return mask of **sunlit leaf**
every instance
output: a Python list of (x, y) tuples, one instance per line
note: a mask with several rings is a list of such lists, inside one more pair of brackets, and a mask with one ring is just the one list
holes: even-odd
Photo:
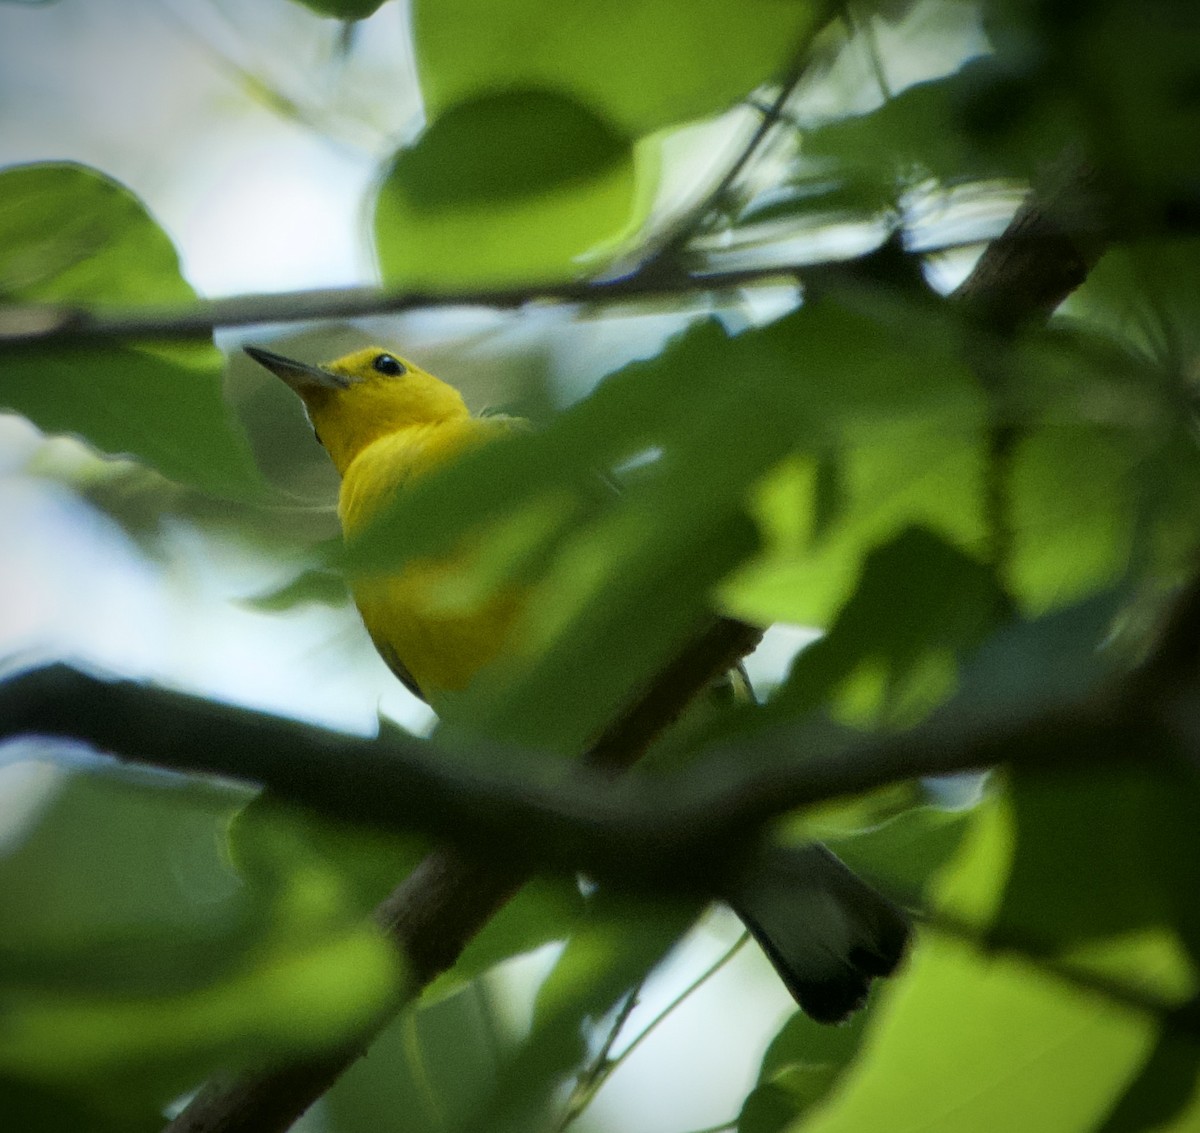
[(374, 221), (376, 246), (385, 277), (407, 285), (462, 286), (575, 277), (587, 271), (589, 254), (629, 233), (639, 220), (633, 149), (629, 139), (583, 104), (555, 92), (516, 90), (490, 94), (458, 105), (432, 123), (415, 145), (396, 154), (378, 191)]
[(521, 0), (501, 5), (485, 0), (422, 0), (414, 5), (413, 19), (418, 65), (426, 103), (435, 118), (450, 107), (485, 90), (535, 86), (561, 90), (602, 112), (635, 137), (672, 123), (720, 112), (755, 88), (778, 78), (788, 63), (797, 58), (832, 6), (816, 0), (756, 0), (746, 7), (732, 7), (717, 0), (624, 0), (574, 9), (569, 20), (552, 0)]

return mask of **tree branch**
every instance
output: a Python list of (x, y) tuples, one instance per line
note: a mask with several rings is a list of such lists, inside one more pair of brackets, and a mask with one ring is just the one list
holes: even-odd
[[(1021, 718), (995, 719), (949, 706), (907, 732), (804, 748), (798, 731), (784, 727), (739, 738), (698, 758), (688, 769), (632, 786), (593, 772), (553, 787), (539, 786), (519, 771), (535, 762), (527, 752), (497, 749), (478, 762), (448, 760), (433, 742), (390, 733), (374, 738), (357, 737), (148, 685), (104, 681), (61, 665), (33, 671), (0, 685), (0, 738), (49, 734), (81, 740), (120, 759), (187, 773), (217, 775), (264, 786), (273, 796), (335, 819), (401, 832), (418, 831), (499, 863), (509, 886), (526, 872), (587, 873), (622, 886), (712, 892), (772, 821), (796, 809), (863, 793), (902, 781), (1005, 766), (1066, 770), (1147, 759), (1150, 766), (1181, 752), (1200, 767), (1200, 736), (1179, 721), (1200, 719), (1200, 692), (1192, 685), (1162, 684), (1140, 670), (1077, 699)], [(406, 931), (403, 942), (422, 984), (445, 968), (455, 958), (428, 950), (414, 961)], [(615, 732), (646, 735), (644, 721), (633, 712)], [(510, 768), (508, 774), (481, 774), (474, 764)], [(390, 923), (411, 917), (398, 906), (383, 917)], [(608, 735), (609, 750), (630, 751)], [(708, 649), (708, 636), (690, 654)], [(718, 781), (713, 766), (726, 769)]]
[[(12, 304), (0, 307), (0, 346), (11, 347), (77, 342), (111, 338), (148, 340), (210, 334), (220, 328), (355, 318), (442, 307), (484, 307), (494, 309), (518, 309), (534, 303), (600, 304), (721, 292), (783, 280), (803, 280), (809, 287), (854, 282), (858, 264), (873, 253), (854, 258), (821, 258), (789, 264), (714, 271), (690, 271), (654, 257), (645, 268), (616, 279), (534, 283), (521, 286), (432, 291), (375, 287), (355, 287), (246, 295), (200, 301), (183, 306), (94, 309), (65, 304)], [(1002, 237), (1008, 250), (1000, 260), (981, 259), (995, 286), (1024, 295), (1026, 283), (1037, 283), (1047, 263), (1056, 262), (1068, 246), (1074, 249), (1076, 237), (1059, 226), (1051, 233), (1034, 223), (1025, 223), (1017, 231), (1010, 225)], [(977, 240), (920, 248), (920, 256), (977, 245)], [(1096, 237), (1090, 229), (1078, 237), (1086, 242)], [(1038, 290), (1054, 293), (1055, 289), (1039, 283)], [(1042, 215), (1034, 206), (1032, 216)]]
[[(144, 687), (103, 682), (60, 667), (19, 677), (0, 690), (0, 735), (47, 733), (92, 740), (100, 746), (141, 760), (169, 753), (175, 769), (255, 778), (288, 798), (360, 821), (382, 820), (380, 799), (389, 798), (389, 813), (409, 805), (425, 830), (458, 835), (490, 829), (497, 837), (480, 838), (490, 864), (501, 844), (507, 849), (508, 866), (484, 865), (455, 849), (437, 850), (384, 901), (375, 914), (410, 961), (418, 986), (452, 963), (463, 945), (516, 888), (531, 858), (529, 821), (538, 823), (537, 862), (635, 881), (711, 886), (721, 855), (740, 852), (747, 836), (784, 809), (903, 777), (987, 765), (1025, 751), (1056, 758), (1058, 738), (1086, 736), (1102, 754), (1119, 754), (1121, 728), (1160, 727), (1133, 712), (1134, 700), (1118, 698), (1128, 717), (1085, 703), (1054, 719), (1027, 722), (1005, 737), (908, 734), (864, 743), (860, 750), (817, 753), (803, 765), (741, 785), (716, 815), (711, 797), (642, 813), (618, 785), (583, 784), (545, 798), (528, 786), (461, 778), (396, 736), (360, 740)], [(362, 289), (215, 301), (178, 311), (101, 314), (52, 306), (0, 310), (0, 343), (16, 344), (106, 336), (144, 338), (210, 331), (213, 327), (357, 315), (452, 303), (518, 307), (540, 296), (566, 302), (591, 302), (731, 287), (794, 273), (775, 269), (713, 275), (637, 276), (615, 281), (444, 295)], [(206, 1086), (170, 1126), (171, 1133), (266, 1133), (284, 1129), (335, 1081), (374, 1036), (363, 1035), (360, 1042), (290, 1067)], [(684, 652), (592, 749), (591, 763), (609, 769), (628, 765), (703, 687), (752, 645), (754, 630), (722, 621)], [(1028, 231), (1011, 235), (1029, 254), (997, 261), (985, 255), (974, 275), (989, 273), (975, 296), (1011, 294), (1003, 309), (1037, 314), (1079, 271), (1062, 270), (1063, 259), (1078, 254), (1028, 220), (1040, 210), (1036, 202), (1027, 206)], [(1044, 728), (1043, 742), (1021, 747), (1032, 729)], [(853, 272), (853, 265), (837, 264), (831, 273)], [(974, 293), (969, 279), (959, 298)]]
[[(473, 857), (452, 846), (436, 849), (375, 909), (375, 918), (408, 962), (412, 997), (455, 961), (464, 946), (519, 887), (524, 878), (521, 870), (494, 866), (493, 847), (481, 845), (482, 857)], [(167, 1128), (166, 1133), (282, 1133), (362, 1055), (377, 1031), (328, 1054), (229, 1081), (215, 1079), (206, 1085)], [(590, 764), (612, 771), (639, 758), (657, 734), (670, 725), (690, 701), (755, 645), (761, 631), (729, 619), (718, 619), (636, 698), (631, 708), (606, 729), (589, 751)]]

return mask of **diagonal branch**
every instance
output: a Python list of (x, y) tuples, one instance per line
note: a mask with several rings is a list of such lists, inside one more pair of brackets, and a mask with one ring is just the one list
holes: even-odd
[[(435, 849), (377, 908), (374, 916), (406, 959), (411, 980), (407, 995), (414, 998), (435, 976), (453, 964), (464, 946), (515, 892), (525, 878), (522, 869), (495, 867), (490, 847), (483, 847), (483, 857), (471, 857), (451, 846)], [(365, 1050), (377, 1031), (328, 1054), (230, 1081), (210, 1080), (169, 1126), (166, 1133), (281, 1133), (312, 1105)], [(761, 631), (729, 619), (720, 619), (701, 635), (638, 697), (630, 710), (615, 721), (590, 750), (592, 761), (613, 769), (636, 761), (658, 734), (673, 722), (689, 702), (757, 643)]]

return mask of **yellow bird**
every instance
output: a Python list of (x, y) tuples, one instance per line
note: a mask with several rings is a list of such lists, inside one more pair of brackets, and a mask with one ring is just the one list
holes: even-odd
[[(456, 389), (400, 356), (378, 346), (361, 349), (322, 366), (303, 363), (248, 345), (245, 353), (288, 384), (302, 399), (317, 437), (341, 476), (338, 512), (346, 536), (359, 532), (390, 498), (439, 465), (520, 425), (511, 418), (473, 416)], [(785, 869), (757, 871), (735, 883), (728, 898), (774, 964), (786, 986), (807, 1013), (821, 1021), (838, 1022), (863, 1003), (872, 977), (891, 974), (905, 951), (910, 928), (906, 914), (864, 882), (823, 846), (814, 845), (796, 854)], [(354, 596), (365, 625), (380, 654), (409, 689), (436, 707), (442, 694), (464, 688), (481, 668), (502, 655), (522, 606), (523, 594), (513, 587), (468, 610), (449, 610), (439, 596), (441, 582), (463, 562), (460, 554), (411, 561), (399, 572), (354, 581)]]
[[(344, 534), (349, 537), (366, 527), (384, 503), (428, 471), (464, 451), (520, 426), (513, 418), (472, 416), (458, 391), (412, 363), (380, 348), (366, 348), (319, 367), (306, 365), (252, 346), (245, 352), (283, 380), (301, 396), (315, 432), (341, 477), (338, 511)], [(457, 566), (457, 555), (411, 561), (400, 573), (354, 580), (354, 598), (377, 650), (406, 687), (436, 707), (440, 693), (459, 690), (502, 650), (520, 606), (518, 593), (510, 588), (470, 612), (448, 612), (438, 584)]]

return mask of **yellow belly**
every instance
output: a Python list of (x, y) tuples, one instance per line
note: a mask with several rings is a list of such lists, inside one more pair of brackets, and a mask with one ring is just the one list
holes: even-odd
[[(522, 604), (522, 592), (510, 586), (491, 594), (464, 596), (455, 582), (469, 576), (473, 552), (469, 546), (455, 553), (410, 561), (398, 572), (362, 577), (352, 581), (352, 591), (365, 625), (381, 655), (397, 674), (435, 706), (439, 692), (461, 690), (474, 675), (504, 650)], [(454, 457), (465, 448), (498, 435), (505, 427), (498, 422), (470, 418), (451, 426), (409, 430), (384, 438), (364, 450), (345, 472), (338, 508), (344, 532), (349, 536), (364, 527), (388, 500), (434, 466)]]
[(513, 588), (507, 588), (483, 601), (464, 608), (447, 588), (464, 569), (464, 555), (411, 561), (400, 573), (360, 579), (352, 587), (364, 624), (381, 654), (397, 672), (407, 672), (425, 697), (433, 703), (441, 691), (457, 691), (466, 686), (477, 671), (495, 659), (504, 649), (522, 601)]

